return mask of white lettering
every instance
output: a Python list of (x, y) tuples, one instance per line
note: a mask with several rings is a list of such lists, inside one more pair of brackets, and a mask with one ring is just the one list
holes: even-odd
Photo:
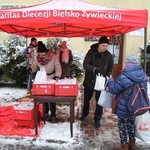
[(13, 19), (21, 17), (20, 16), (20, 14), (18, 13), (6, 12), (8, 13), (0, 13), (0, 19), (4, 19), (9, 18), (7, 19), (11, 18), (15, 18)]
[(77, 12), (73, 12), (72, 10), (68, 11), (70, 10), (62, 10), (64, 11), (60, 10), (53, 10), (53, 14), (52, 12), (54, 18), (55, 17), (78, 17), (81, 15)]
[(81, 16), (85, 18), (106, 18), (111, 19), (122, 20), (122, 13), (116, 14), (118, 13), (112, 12), (105, 12), (107, 13), (98, 11), (96, 12), (92, 12), (82, 11), (82, 15)]
[(27, 17), (27, 12), (22, 12), (22, 16), (23, 18)]
[(47, 18), (51, 16), (51, 15), (50, 11), (46, 10), (48, 11), (41, 11), (37, 12), (33, 11), (35, 12), (31, 11), (33, 12), (27, 11), (22, 12), (22, 17), (24, 18), (28, 17), (33, 18), (43, 18), (41, 17)]
[(0, 19), (11, 18), (21, 18), (19, 17), (26, 18), (41, 18), (58, 17), (67, 17), (76, 18), (81, 17), (89, 19), (92, 18), (102, 18), (114, 20), (120, 20), (118, 21), (122, 20), (122, 13), (118, 13), (109, 11), (110, 12), (98, 11), (92, 11), (94, 12), (88, 11), (84, 11), (80, 12), (71, 10), (46, 10), (42, 11), (43, 10), (39, 11), (25, 11), (16, 13), (12, 12), (9, 12), (9, 11), (6, 13), (0, 13)]

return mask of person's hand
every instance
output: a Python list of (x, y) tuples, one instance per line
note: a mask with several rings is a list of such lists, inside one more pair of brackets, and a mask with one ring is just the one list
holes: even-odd
[(109, 87), (106, 87), (105, 90), (107, 92), (109, 92)]
[(59, 78), (58, 76), (54, 76), (53, 79), (57, 81)]
[(26, 54), (27, 59), (28, 58), (31, 58), (31, 55), (30, 54)]
[(106, 76), (106, 80), (108, 81), (110, 77)]
[(95, 74), (101, 73), (100, 72), (100, 68), (96, 68), (94, 72), (95, 72)]
[(111, 77), (112, 79), (112, 75), (108, 76), (106, 76), (107, 82)]
[(110, 75), (109, 78), (112, 78), (112, 75)]

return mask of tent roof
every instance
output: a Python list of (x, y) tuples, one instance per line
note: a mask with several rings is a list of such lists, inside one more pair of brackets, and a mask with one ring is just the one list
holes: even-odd
[(147, 27), (147, 23), (148, 13), (146, 9), (141, 10), (131, 9), (126, 9), (108, 8), (90, 4), (83, 2), (79, 0), (54, 0), (41, 4), (23, 8), (11, 9), (0, 9), (0, 30), (5, 32), (28, 37), (98, 37), (101, 35), (114, 36), (136, 30), (138, 29)]

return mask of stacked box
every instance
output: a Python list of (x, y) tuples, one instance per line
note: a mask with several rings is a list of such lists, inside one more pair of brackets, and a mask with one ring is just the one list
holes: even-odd
[(61, 79), (55, 82), (52, 80), (46, 83), (33, 83), (32, 95), (47, 95), (64, 96), (77, 96), (78, 94), (78, 85), (77, 80), (76, 78), (72, 78), (72, 79), (67, 78), (65, 79)]
[(33, 129), (35, 128), (35, 123), (34, 119), (30, 120), (19, 120), (15, 119), (14, 122), (15, 126), (20, 127), (25, 127)]
[(34, 116), (34, 108), (30, 110), (15, 110), (14, 108), (13, 113), (13, 117), (14, 119), (23, 120), (32, 120)]
[(75, 78), (73, 79), (65, 79), (59, 80), (59, 81), (55, 83), (55, 96), (77, 96), (78, 94), (78, 84), (76, 79)]
[(69, 84), (71, 85), (66, 84), (62, 85), (57, 84), (59, 85), (55, 85), (55, 96), (77, 96), (78, 94), (78, 85), (77, 84), (73, 85)]
[(32, 130), (35, 126), (34, 121), (34, 112), (33, 103), (29, 102), (21, 102), (18, 104), (13, 106), (13, 113), (14, 125), (18, 127), (23, 127), (32, 128)]
[(32, 93), (34, 95), (54, 95), (55, 91), (53, 90), (55, 90), (54, 86), (56, 85), (54, 84), (33, 84)]
[(12, 113), (13, 109), (12, 106), (0, 106), (0, 126), (5, 126), (5, 124), (10, 123), (8, 122), (12, 121), (13, 115), (12, 117)]

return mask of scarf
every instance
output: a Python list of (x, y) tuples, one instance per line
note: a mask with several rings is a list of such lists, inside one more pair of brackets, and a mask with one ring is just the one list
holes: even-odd
[(47, 65), (52, 59), (53, 53), (50, 51), (49, 51), (43, 56), (42, 54), (42, 56), (38, 54), (37, 57), (37, 61), (42, 65)]

